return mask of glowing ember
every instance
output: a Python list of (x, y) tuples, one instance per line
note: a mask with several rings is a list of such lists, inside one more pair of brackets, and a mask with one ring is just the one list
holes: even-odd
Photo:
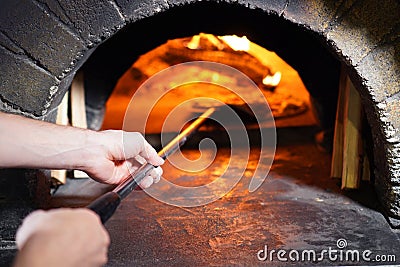
[(269, 86), (274, 87), (278, 85), (281, 79), (281, 73), (279, 72), (277, 72), (273, 75), (269, 75), (265, 76), (263, 80), (262, 81), (263, 84)]
[(248, 52), (250, 48), (250, 42), (247, 38), (246, 36), (240, 37), (239, 37), (235, 35), (228, 35), (226, 36), (219, 36), (218, 38), (222, 39), (222, 40), (230, 46), (233, 50), (238, 51), (244, 51)]
[(219, 50), (223, 50), (225, 47), (225, 45), (215, 36), (211, 34), (199, 33), (201, 34), (193, 36), (191, 40), (186, 45), (186, 47), (193, 50), (198, 49), (204, 49), (204, 47), (202, 47), (201, 40), (204, 39), (206, 40), (214, 46)]

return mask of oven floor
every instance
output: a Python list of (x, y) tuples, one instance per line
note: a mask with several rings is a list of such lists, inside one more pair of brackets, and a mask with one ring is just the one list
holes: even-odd
[[(250, 193), (246, 190), (250, 179), (246, 173), (232, 191), (222, 198), (207, 205), (191, 208), (181, 208), (165, 204), (154, 199), (142, 191), (135, 191), (125, 198), (114, 215), (106, 224), (112, 240), (109, 252), (108, 266), (250, 266), (269, 264), (275, 266), (295, 265), (295, 266), (312, 264), (304, 253), (306, 261), (301, 261), (302, 251), (313, 250), (317, 253), (317, 265), (361, 265), (376, 264), (378, 262), (346, 261), (346, 250), (357, 250), (361, 259), (362, 251), (371, 250), (370, 259), (377, 255), (396, 256), (398, 265), (400, 259), (399, 246), (400, 248), (399, 234), (391, 228), (380, 212), (373, 190), (364, 183), (359, 191), (340, 191), (340, 180), (329, 178), (330, 156), (318, 150), (311, 138), (295, 128), (278, 133), (279, 140), (273, 165), (267, 179), (257, 191)], [(87, 179), (71, 180), (57, 191), (53, 199), (53, 206), (82, 206), (110, 188)], [(172, 181), (183, 185), (192, 179), (194, 183), (209, 182), (211, 176), (222, 166), (229, 154), (229, 149), (220, 149), (215, 160), (216, 166), (198, 174), (183, 175), (167, 163), (163, 167), (165, 175)], [(258, 259), (257, 252), (266, 247), (269, 253), (273, 250), (285, 249), (287, 262), (280, 261), (276, 253), (263, 261)], [(318, 260), (322, 250), (339, 250), (330, 258), (326, 252), (322, 261)], [(288, 256), (292, 249), (299, 253), (300, 261), (292, 260)], [(257, 149), (252, 149), (250, 163), (258, 160)], [(338, 239), (347, 241), (347, 246), (340, 250), (337, 246)], [(195, 149), (187, 149), (184, 154), (191, 156), (199, 154)], [(296, 259), (296, 252), (291, 252), (292, 259)]]

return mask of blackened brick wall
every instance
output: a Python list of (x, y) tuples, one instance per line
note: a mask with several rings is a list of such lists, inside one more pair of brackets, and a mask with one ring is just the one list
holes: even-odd
[[(125, 26), (137, 23), (150, 17), (178, 7), (190, 6), (199, 2), (195, 0), (143, 1), (114, 0), (106, 1), (82, 0), (5, 0), (1, 2), (0, 15), (0, 109), (9, 112), (17, 113), (34, 118), (54, 121), (54, 111), (70, 84), (76, 72), (99, 45)], [(373, 134), (373, 140), (376, 182), (380, 197), (387, 211), (394, 217), (400, 218), (400, 32), (400, 3), (395, 0), (346, 0), (338, 1), (330, 0), (296, 1), (276, 0), (272, 1), (246, 0), (226, 1), (208, 1), (219, 5), (232, 3), (245, 9), (253, 9), (277, 16), (296, 25), (301, 29), (315, 33), (335, 56), (348, 66), (353, 81), (362, 95), (362, 99)], [(199, 14), (199, 21), (206, 14)]]

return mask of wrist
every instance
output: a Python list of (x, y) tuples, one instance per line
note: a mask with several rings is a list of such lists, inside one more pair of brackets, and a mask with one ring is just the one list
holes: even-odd
[(80, 135), (79, 148), (73, 151), (77, 153), (75, 155), (71, 155), (72, 164), (70, 169), (74, 169), (84, 171), (89, 171), (96, 162), (96, 158), (98, 157), (99, 153), (102, 153), (103, 149), (102, 135), (101, 132), (90, 130), (85, 129)]

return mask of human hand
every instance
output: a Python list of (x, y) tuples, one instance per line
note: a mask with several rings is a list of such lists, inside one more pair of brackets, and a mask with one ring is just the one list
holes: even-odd
[[(0, 112), (0, 160), (0, 168), (30, 168), (80, 170), (85, 172), (94, 179), (102, 183), (117, 184), (138, 168), (142, 163), (147, 162), (155, 166), (161, 165), (164, 161), (158, 156), (156, 152), (140, 133), (132, 132), (126, 132), (119, 130), (96, 131), (69, 126), (65, 126), (26, 118), (21, 116)], [(153, 170), (139, 185), (145, 188), (158, 181), (163, 172), (159, 166)]]
[[(89, 176), (99, 182), (111, 184), (118, 184), (132, 172), (133, 172), (144, 163), (147, 162), (155, 166), (158, 166), (164, 163), (164, 160), (158, 156), (155, 150), (145, 139), (140, 133), (134, 132), (127, 132), (116, 130), (108, 130), (99, 132), (92, 132), (94, 140), (91, 140), (91, 144), (97, 144), (86, 147), (89, 156), (86, 159), (82, 170), (86, 172)], [(158, 182), (162, 173), (161, 166), (152, 170), (148, 176), (144, 178), (140, 184), (141, 187), (146, 188), (150, 186), (153, 182)]]
[(33, 212), (26, 217), (16, 233), (16, 241), (19, 251), (14, 263), (14, 267), (29, 266), (33, 267), (40, 266), (58, 266), (62, 267), (81, 266), (103, 266), (107, 261), (107, 252), (110, 241), (109, 236), (102, 224), (98, 216), (92, 211), (88, 209), (74, 209), (63, 208), (46, 211), (40, 210)]

